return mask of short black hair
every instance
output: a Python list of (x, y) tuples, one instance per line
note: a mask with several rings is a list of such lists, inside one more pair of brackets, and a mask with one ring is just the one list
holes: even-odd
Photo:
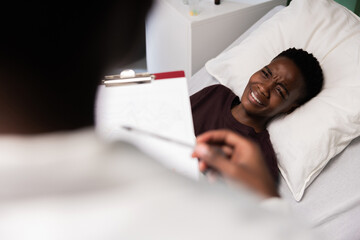
[(301, 99), (297, 102), (301, 105), (305, 103), (317, 95), (321, 90), (323, 86), (324, 77), (323, 76), (323, 72), (320, 64), (313, 54), (306, 51), (302, 49), (290, 48), (277, 55), (274, 59), (281, 57), (285, 57), (293, 61), (300, 71), (303, 77), (305, 84), (305, 96)]
[[(115, 0), (95, 1), (91, 0), (86, 2), (78, 1), (67, 2), (61, 1), (52, 1), (37, 3), (26, 1), (7, 1), (2, 4), (3, 11), (0, 15), (0, 28), (2, 34), (0, 40), (0, 71), (1, 75), (0, 88), (0, 102), (12, 106), (8, 112), (0, 112), (10, 118), (15, 118), (25, 122), (20, 126), (26, 126), (31, 123), (28, 118), (36, 118), (37, 125), (46, 126), (52, 124), (52, 129), (63, 130), (69, 130), (94, 125), (94, 107), (97, 88), (103, 76), (109, 73), (110, 69), (115, 69), (128, 64), (136, 59), (134, 55), (139, 50), (139, 45), (145, 37), (145, 21), (146, 15), (152, 4), (152, 0), (139, 0), (123, 1)], [(20, 111), (25, 117), (19, 118)]]

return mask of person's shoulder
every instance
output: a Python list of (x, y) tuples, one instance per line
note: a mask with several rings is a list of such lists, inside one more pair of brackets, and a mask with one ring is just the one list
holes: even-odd
[(203, 91), (208, 93), (212, 92), (217, 94), (224, 93), (228, 94), (233, 93), (232, 90), (225, 86), (221, 84), (214, 84), (216, 85), (212, 85), (207, 87), (202, 90)]
[(190, 102), (191, 100), (192, 105), (196, 104), (201, 101), (205, 100), (208, 101), (208, 100), (212, 101), (221, 102), (225, 101), (230, 98), (233, 99), (235, 94), (228, 88), (225, 86), (220, 84), (216, 84), (214, 85), (208, 86), (194, 94), (190, 97)]
[(222, 84), (216, 84), (209, 87), (213, 87), (215, 89), (224, 91), (228, 91), (232, 92), (231, 89)]

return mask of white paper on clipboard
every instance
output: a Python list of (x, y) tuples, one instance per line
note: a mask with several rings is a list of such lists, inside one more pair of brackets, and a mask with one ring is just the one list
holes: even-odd
[(96, 107), (96, 131), (105, 139), (111, 141), (123, 140), (132, 143), (141, 150), (171, 169), (194, 179), (198, 179), (199, 175), (197, 160), (191, 157), (193, 149), (167, 141), (133, 131), (129, 132), (122, 128), (122, 126), (128, 126), (154, 133), (166, 137), (184, 142), (195, 146), (195, 138), (189, 97), (186, 78), (181, 77), (152, 81), (151, 83), (137, 84), (130, 84), (112, 87), (99, 86)]

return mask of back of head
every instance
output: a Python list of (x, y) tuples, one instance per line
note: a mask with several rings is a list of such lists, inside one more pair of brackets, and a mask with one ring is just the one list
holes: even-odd
[(274, 58), (285, 57), (293, 61), (300, 71), (303, 77), (305, 84), (305, 96), (301, 99), (299, 103), (300, 105), (305, 103), (317, 95), (321, 91), (323, 84), (324, 79), (322, 70), (320, 65), (317, 59), (310, 53), (301, 49), (290, 48), (280, 53), (280, 54)]
[(37, 3), (30, 1), (6, 1), (2, 7), (3, 11), (0, 15), (2, 34), (0, 41), (0, 114), (6, 117), (14, 126), (7, 124), (0, 117), (0, 125), (7, 125), (6, 130), (3, 126), (0, 132), (12, 132), (24, 125), (24, 129), (18, 132), (39, 132), (51, 130), (65, 130), (88, 126), (93, 124), (93, 109), (97, 85), (108, 68), (124, 64), (140, 41), (139, 37), (142, 33), (146, 15), (153, 1), (149, 0), (115, 1), (110, 0), (106, 1), (69, 2), (55, 1)]

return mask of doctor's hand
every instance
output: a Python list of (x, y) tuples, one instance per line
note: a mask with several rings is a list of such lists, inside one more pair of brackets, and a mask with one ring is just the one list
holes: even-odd
[(243, 184), (252, 190), (265, 197), (279, 197), (275, 183), (267, 167), (260, 149), (258, 145), (250, 140), (243, 137), (233, 132), (226, 130), (215, 130), (213, 131), (209, 131), (197, 137), (197, 145), (192, 155), (194, 157), (199, 158), (199, 169), (203, 172), (210, 168), (218, 172), (221, 176), (234, 182)]

